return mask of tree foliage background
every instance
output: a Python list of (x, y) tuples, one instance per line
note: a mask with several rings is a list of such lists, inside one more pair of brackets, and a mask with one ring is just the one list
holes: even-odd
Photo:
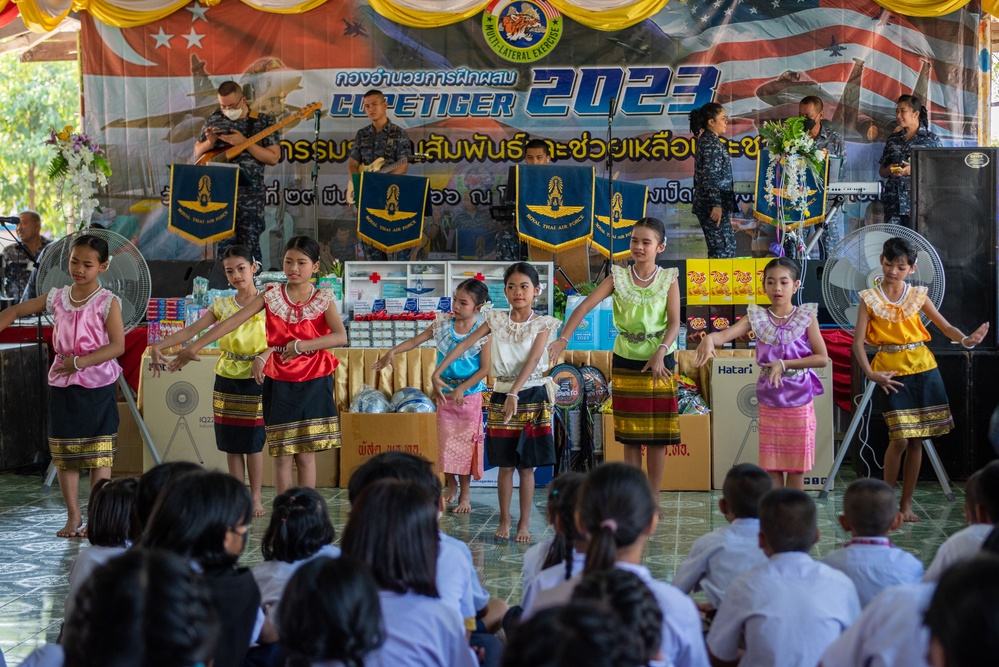
[(52, 155), (52, 148), (45, 145), (51, 128), (61, 129), (66, 125), (79, 126), (79, 65), (75, 62), (20, 63), (16, 53), (0, 54), (0, 79), (3, 83), (2, 108), (0, 112), (0, 215), (14, 215), (26, 208), (34, 209), (41, 215), (45, 229), (61, 234), (64, 230), (56, 189), (46, 176), (46, 167)]

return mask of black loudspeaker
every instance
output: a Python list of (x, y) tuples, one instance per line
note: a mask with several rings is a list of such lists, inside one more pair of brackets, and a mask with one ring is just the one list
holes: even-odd
[[(950, 433), (932, 440), (950, 480), (963, 481), (980, 466), (976, 462), (976, 433), (980, 420), (973, 410), (976, 400), (984, 400), (979, 396), (975, 396), (971, 388), (976, 379), (974, 371), (976, 364), (972, 363), (979, 355), (995, 355), (993, 367), (999, 367), (999, 356), (994, 353), (973, 353), (954, 350), (935, 352), (939, 369), (948, 395), (949, 403), (955, 425)], [(859, 433), (850, 444), (851, 461), (857, 476), (866, 476), (870, 465), (872, 476), (882, 477), (882, 472), (873, 465), (872, 454), (879, 465), (883, 466), (888, 440), (888, 430), (883, 418), (883, 392), (876, 388), (873, 397), (867, 441), (870, 448), (860, 452)], [(863, 392), (862, 372), (854, 359), (852, 363), (853, 393), (854, 399)], [(928, 457), (924, 454), (919, 476), (919, 481), (936, 481), (936, 476)], [(987, 380), (978, 377), (978, 386), (987, 386)], [(982, 371), (987, 373), (988, 365), (981, 364)]]
[[(999, 204), (999, 149), (984, 147), (958, 148), (914, 148), (912, 152), (912, 221), (916, 230), (935, 247), (944, 265), (946, 284), (945, 296), (940, 311), (949, 322), (968, 334), (984, 322), (990, 322), (991, 329), (979, 349), (997, 349), (997, 314), (999, 310), (999, 287), (997, 283), (997, 249), (999, 245)], [(933, 326), (931, 347), (938, 349), (950, 348), (950, 341)]]
[(993, 449), (988, 437), (991, 417), (999, 404), (999, 395), (993, 390), (988, 389), (999, 375), (999, 352), (988, 351), (972, 353), (972, 379), (978, 389), (970, 392), (969, 403), (970, 411), (969, 418), (972, 422), (973, 467), (976, 471), (996, 458), (998, 453)]
[(199, 262), (180, 260), (149, 260), (147, 264), (150, 272), (151, 284), (151, 298), (164, 298), (183, 297), (191, 293), (190, 287), (194, 272)]
[(822, 291), (822, 277), (825, 267), (825, 261), (814, 259), (801, 261), (802, 266), (801, 277), (801, 286), (798, 296), (798, 304), (807, 303), (818, 303), (817, 321), (821, 324), (836, 324), (829, 311), (826, 307)]

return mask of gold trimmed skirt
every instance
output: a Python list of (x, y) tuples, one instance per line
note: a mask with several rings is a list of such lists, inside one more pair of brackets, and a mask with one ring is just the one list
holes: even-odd
[(883, 415), (889, 431), (889, 440), (913, 438), (933, 438), (950, 432), (954, 425), (944, 384), (938, 369), (934, 368), (920, 373), (893, 377), (904, 385), (897, 392), (886, 395)]
[[(680, 443), (677, 387), (675, 378), (671, 377), (664, 383), (654, 384), (652, 372), (641, 372), (646, 361), (630, 360), (615, 354), (612, 359), (612, 403), (614, 422), (615, 438), (624, 445), (641, 446), (655, 446), (676, 445)], [(675, 369), (674, 355), (668, 355), (664, 361), (667, 368), (671, 371)]]
[(116, 384), (112, 383), (103, 387), (87, 388), (77, 385), (65, 387), (49, 386), (49, 446), (53, 464), (57, 469), (70, 470), (105, 468), (112, 467), (116, 451), (117, 433), (119, 422), (116, 389)]
[(518, 394), (519, 398), (516, 411), (508, 425), (503, 423), (506, 393), (492, 391), (487, 408), (487, 421), (485, 435), (485, 446), (488, 465), (521, 469), (552, 465), (556, 462), (552, 421), (552, 406), (549, 402), (547, 387), (541, 386), (522, 389)]
[(234, 379), (216, 375), (213, 396), (214, 427), (217, 447), (222, 452), (234, 454), (254, 454), (262, 451), (266, 437), (264, 425), (262, 403), (262, 387), (253, 378), (243, 379)]
[(271, 456), (285, 456), (303, 453), (323, 451), (341, 446), (340, 426), (333, 396), (333, 376), (329, 375), (305, 381), (291, 382), (266, 378), (263, 387), (263, 412), (268, 450)]

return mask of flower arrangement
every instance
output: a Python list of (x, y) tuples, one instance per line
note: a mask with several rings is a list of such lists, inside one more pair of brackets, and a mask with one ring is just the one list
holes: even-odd
[(798, 213), (803, 219), (808, 217), (808, 201), (811, 194), (807, 186), (806, 169), (810, 170), (817, 181), (821, 180), (826, 151), (814, 149), (814, 140), (806, 133), (803, 116), (781, 121), (767, 121), (759, 132), (769, 151), (769, 163), (766, 170), (765, 190), (767, 203), (781, 212), (786, 208)]
[(106, 186), (112, 171), (106, 155), (96, 142), (83, 133), (73, 131), (73, 126), (66, 125), (61, 132), (50, 131), (50, 139), (44, 143), (54, 147), (56, 153), (52, 158), (48, 167), (48, 175), (50, 179), (59, 183), (63, 191), (63, 205), (69, 204), (67, 215), (75, 216), (78, 228), (83, 228), (89, 223), (92, 211), (99, 210), (99, 203), (96, 198), (97, 188)]

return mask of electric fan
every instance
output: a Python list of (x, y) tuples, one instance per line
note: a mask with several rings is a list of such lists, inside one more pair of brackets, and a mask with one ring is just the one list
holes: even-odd
[(759, 432), (759, 408), (755, 382), (754, 382), (743, 387), (739, 392), (736, 399), (737, 406), (744, 416), (751, 418), (740, 447), (733, 463), (733, 466), (737, 465), (740, 460), (751, 434)]
[(186, 416), (196, 410), (199, 402), (199, 395), (195, 386), (187, 381), (179, 381), (172, 384), (168, 389), (165, 396), (166, 406), (179, 417), (163, 454), (164, 459), (168, 457), (176, 436), (181, 428), (186, 432), (193, 449), (199, 461), (203, 466), (204, 461), (197, 446), (196, 441), (189, 427)]
[[(98, 275), (98, 283), (120, 298), (124, 329), (127, 334), (140, 323), (145, 315), (151, 289), (151, 280), (149, 270), (140, 252), (127, 238), (108, 230), (94, 228), (68, 235), (46, 247), (35, 278), (38, 295), (46, 294), (53, 289), (73, 285), (73, 280), (67, 268), (73, 242), (80, 236), (85, 234), (100, 238), (108, 244), (110, 261), (107, 270)], [(134, 400), (134, 396), (123, 375), (119, 375), (118, 383), (139, 428), (144, 441), (157, 465), (161, 460)], [(51, 464), (45, 482), (46, 487), (50, 486), (55, 476), (55, 468)]]
[[(910, 242), (917, 251), (916, 270), (906, 279), (910, 284), (927, 287), (927, 297), (935, 307), (939, 308), (943, 300), (945, 285), (943, 265), (937, 252), (926, 239), (911, 229), (897, 225), (882, 224), (863, 227), (847, 235), (833, 251), (831, 257), (825, 264), (822, 280), (822, 292), (826, 307), (834, 321), (844, 330), (855, 334), (855, 325), (861, 304), (860, 291), (878, 287), (882, 277), (880, 258), (885, 240), (899, 236)], [(857, 429), (877, 384), (866, 380), (865, 391), (842, 441), (839, 451), (819, 497), (825, 499), (844, 458), (849, 444)], [(948, 500), (954, 500), (945, 470), (930, 439), (923, 439), (924, 447)], [(923, 313), (924, 325), (928, 320)]]

